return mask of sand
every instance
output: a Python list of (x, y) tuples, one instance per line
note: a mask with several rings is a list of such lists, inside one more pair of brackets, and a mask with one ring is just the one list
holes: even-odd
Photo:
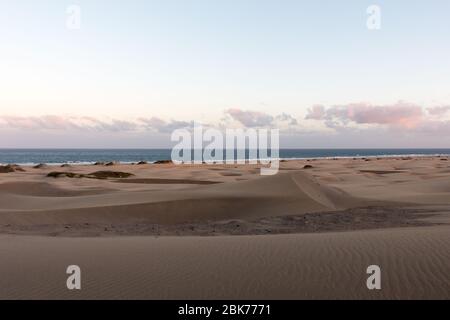
[[(258, 165), (188, 165), (158, 164), (98, 166), (74, 166), (64, 169), (47, 166), (0, 174), (0, 299), (7, 299), (100, 299), (430, 299), (450, 299), (450, 164), (436, 157), (398, 159), (390, 158), (369, 161), (350, 159), (282, 162), (279, 174), (272, 176), (260, 176)], [(63, 171), (86, 175), (101, 170), (107, 170), (134, 174), (129, 178), (117, 179), (67, 178), (53, 178), (45, 176), (52, 171)], [(82, 291), (67, 291), (65, 269), (70, 263), (82, 267)], [(380, 265), (382, 272), (382, 290), (368, 290), (366, 286), (366, 268), (373, 264)], [(304, 169), (305, 163), (313, 167)]]

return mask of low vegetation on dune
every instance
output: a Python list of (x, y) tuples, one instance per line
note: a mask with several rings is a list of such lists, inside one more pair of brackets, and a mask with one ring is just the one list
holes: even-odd
[(48, 167), (47, 166), (47, 165), (43, 163), (39, 163), (41, 164), (38, 164), (32, 167), (35, 169), (39, 169)]
[(0, 173), (8, 173), (16, 171), (13, 169), (15, 168), (10, 167), (12, 166), (7, 165), (5, 166), (0, 166)]
[(156, 161), (152, 164), (171, 164), (172, 162), (172, 160), (159, 160), (157, 161)]
[(99, 171), (89, 174), (89, 176), (92, 176), (98, 179), (115, 178), (127, 178), (135, 175), (132, 175), (134, 174), (124, 172), (110, 171)]
[(7, 164), (9, 165), (1, 166), (0, 167), (0, 173), (8, 173), (20, 171), (18, 172), (24, 172), (25, 170), (19, 166), (14, 164)]
[(59, 172), (55, 171), (47, 174), (47, 177), (60, 178), (58, 177), (79, 178), (104, 179), (113, 178), (127, 178), (135, 175), (130, 173), (113, 171), (98, 171), (88, 174), (84, 174), (69, 172)]
[(77, 178), (81, 178), (87, 175), (82, 174), (78, 174), (70, 172), (58, 172), (54, 171), (47, 174), (47, 177), (51, 177), (55, 178), (62, 177)]

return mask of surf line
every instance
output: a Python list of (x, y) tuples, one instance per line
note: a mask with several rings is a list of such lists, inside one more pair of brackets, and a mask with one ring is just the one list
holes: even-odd
[(202, 315), (208, 318), (211, 314), (213, 307), (191, 306), (190, 307), (187, 303), (185, 306), (180, 306), (178, 312), (179, 315)]

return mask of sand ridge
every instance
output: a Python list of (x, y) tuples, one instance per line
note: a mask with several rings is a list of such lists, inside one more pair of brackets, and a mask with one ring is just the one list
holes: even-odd
[[(259, 176), (259, 166), (190, 165), (176, 166), (171, 164), (111, 165), (107, 170), (132, 173), (133, 177), (121, 179), (53, 178), (46, 176), (54, 167), (33, 168), (0, 174), (0, 283), (0, 298), (63, 299), (116, 299), (121, 298), (156, 299), (450, 299), (450, 165), (436, 157), (412, 158), (313, 160), (282, 162), (279, 174), (268, 177)], [(83, 268), (83, 290), (74, 293), (67, 290), (65, 268), (74, 262)], [(370, 291), (365, 287), (366, 267), (373, 264), (380, 265), (383, 279), (382, 291)], [(98, 166), (74, 166), (63, 169), (86, 175), (98, 170)]]
[[(0, 225), (102, 224), (107, 223), (125, 225), (135, 223), (169, 224), (236, 219), (260, 219), (266, 217), (296, 215), (304, 213), (335, 211), (361, 207), (449, 204), (450, 182), (447, 167), (443, 167), (439, 159), (404, 160), (386, 159), (367, 162), (362, 160), (344, 159), (339, 160), (289, 161), (281, 163), (281, 170), (276, 176), (259, 176), (258, 166), (195, 165), (177, 166), (172, 164), (150, 165), (113, 165), (107, 169), (132, 174), (130, 178), (116, 179), (56, 178), (46, 177), (54, 169), (49, 166), (41, 168), (29, 168), (24, 172), (9, 173), (0, 176)], [(99, 170), (97, 166), (73, 166), (70, 171), (83, 176)], [(222, 175), (223, 171), (239, 172), (239, 176)], [(303, 169), (305, 163), (311, 163), (312, 169)], [(380, 170), (390, 174), (379, 174)]]

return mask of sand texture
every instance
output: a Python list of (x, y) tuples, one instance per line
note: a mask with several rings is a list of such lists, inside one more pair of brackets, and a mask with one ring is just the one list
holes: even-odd
[[(274, 176), (260, 176), (258, 165), (186, 165), (160, 164), (53, 167), (23, 167), (24, 171), (6, 170), (0, 174), (0, 298), (66, 299), (205, 299), (450, 299), (450, 162), (438, 157), (410, 158), (299, 160), (282, 162), (280, 172)], [(83, 270), (82, 291), (69, 291), (66, 287), (66, 266), (77, 263)], [(382, 272), (382, 290), (368, 290), (366, 286), (366, 268), (373, 264), (380, 265)], [(69, 173), (52, 177), (47, 175), (55, 171)]]

